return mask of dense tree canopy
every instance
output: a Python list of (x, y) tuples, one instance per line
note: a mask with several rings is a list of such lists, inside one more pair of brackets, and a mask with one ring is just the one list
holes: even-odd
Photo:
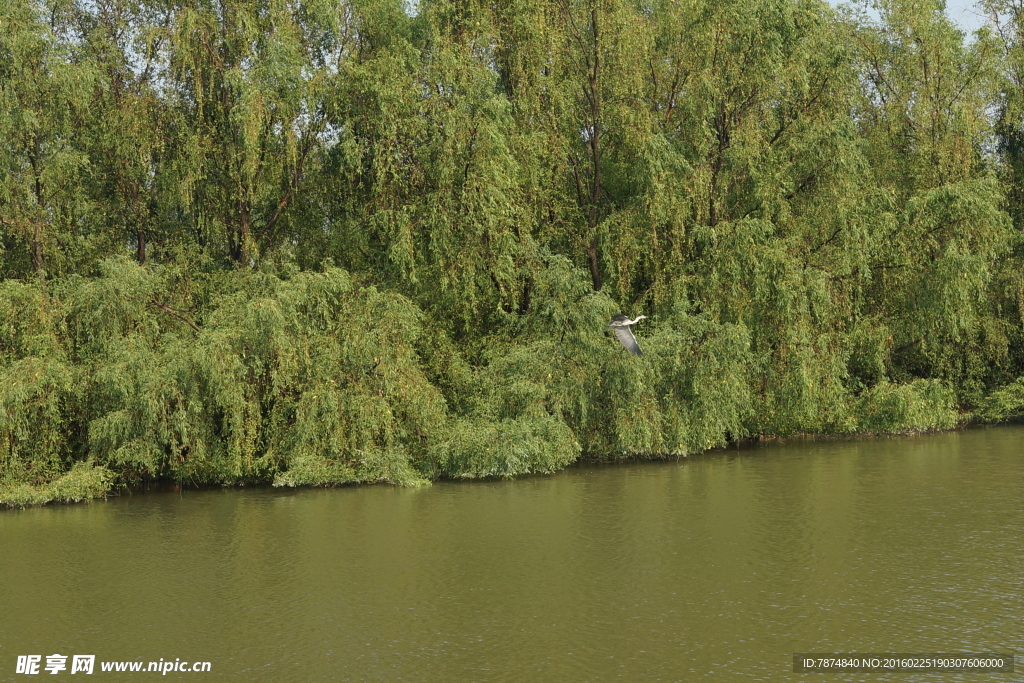
[[(751, 437), (801, 433), (897, 432), (951, 427), (973, 416), (994, 421), (1024, 411), (1024, 10), (1019, 0), (983, 0), (991, 24), (968, 38), (945, 17), (941, 0), (879, 0), (877, 21), (854, 6), (836, 11), (820, 0), (422, 0), (414, 6), (393, 0), (9, 0), (0, 10), (0, 498), (12, 502), (89, 497), (113, 484), (157, 480), (290, 485), (499, 476), (552, 471), (580, 458), (683, 455)], [(627, 355), (604, 329), (619, 310), (650, 317), (636, 328), (645, 355)]]

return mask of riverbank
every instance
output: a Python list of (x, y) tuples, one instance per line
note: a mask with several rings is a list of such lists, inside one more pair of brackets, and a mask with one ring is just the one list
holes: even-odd
[[(115, 472), (106, 467), (79, 463), (67, 474), (49, 483), (34, 485), (26, 484), (0, 485), (0, 507), (19, 508), (57, 503), (81, 503), (127, 492), (134, 493), (150, 491), (181, 491), (184, 487), (192, 491), (228, 487), (280, 487), (289, 485), (272, 479), (244, 482), (185, 482), (170, 480), (152, 480), (131, 485), (124, 483)], [(984, 422), (976, 415), (970, 415), (954, 427), (946, 429), (926, 428), (909, 429), (896, 432), (864, 432), (821, 434), (796, 434), (784, 436), (772, 436), (762, 435), (735, 440), (731, 443), (698, 453), (679, 455), (646, 455), (639, 458), (645, 460), (660, 460), (707, 454), (732, 448), (739, 450), (765, 445), (812, 441), (855, 440), (878, 436), (902, 437), (1007, 424), (1022, 424), (1024, 416), (1018, 415), (1003, 420), (999, 423)], [(575, 461), (565, 466), (606, 463), (625, 463), (636, 460), (637, 456), (624, 455), (613, 460), (605, 458), (590, 458), (583, 454)], [(411, 482), (376, 482), (381, 483), (415, 485), (429, 484), (429, 480), (422, 479)], [(363, 485), (357, 482), (324, 483), (319, 486)]]

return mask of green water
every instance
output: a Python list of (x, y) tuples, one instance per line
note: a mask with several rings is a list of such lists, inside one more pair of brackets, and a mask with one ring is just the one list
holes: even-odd
[(675, 461), (580, 467), (553, 476), (494, 482), (440, 483), (423, 489), (373, 488), (148, 492), (82, 505), (0, 512), (0, 680), (79, 680), (80, 674), (16, 675), (18, 655), (96, 654), (95, 681), (151, 680), (160, 674), (100, 672), (100, 661), (211, 661), (210, 673), (168, 673), (163, 679), (263, 681), (554, 681), (1023, 680), (1021, 662), (1015, 674), (792, 674), (793, 652), (1024, 652), (1024, 427), (1013, 426), (921, 437), (774, 444)]

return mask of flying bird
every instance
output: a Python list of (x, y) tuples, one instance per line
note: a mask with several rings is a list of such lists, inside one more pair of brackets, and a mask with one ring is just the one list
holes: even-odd
[(630, 326), (648, 317), (643, 314), (632, 320), (627, 315), (620, 313), (612, 317), (608, 327), (609, 329), (613, 330), (620, 343), (633, 355), (642, 356), (642, 352), (630, 328)]

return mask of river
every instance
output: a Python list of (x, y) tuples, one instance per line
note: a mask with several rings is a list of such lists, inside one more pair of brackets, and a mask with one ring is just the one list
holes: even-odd
[[(208, 681), (522, 681), (865, 680), (864, 674), (793, 674), (793, 653), (1024, 652), (1024, 426), (1006, 426), (915, 437), (795, 441), (714, 452), (681, 460), (576, 466), (558, 474), (510, 481), (442, 482), (424, 488), (254, 489), (151, 491), (86, 504), (0, 511), (0, 681), (35, 680), (15, 673), (17, 656), (94, 654), (99, 681), (151, 680), (155, 674), (100, 672), (102, 661), (209, 661), (210, 672), (171, 672), (160, 678)], [(871, 681), (980, 680), (977, 673), (873, 674)], [(984, 680), (1024, 680), (1020, 660), (1015, 674), (982, 674)], [(67, 670), (48, 680), (78, 679)]]

